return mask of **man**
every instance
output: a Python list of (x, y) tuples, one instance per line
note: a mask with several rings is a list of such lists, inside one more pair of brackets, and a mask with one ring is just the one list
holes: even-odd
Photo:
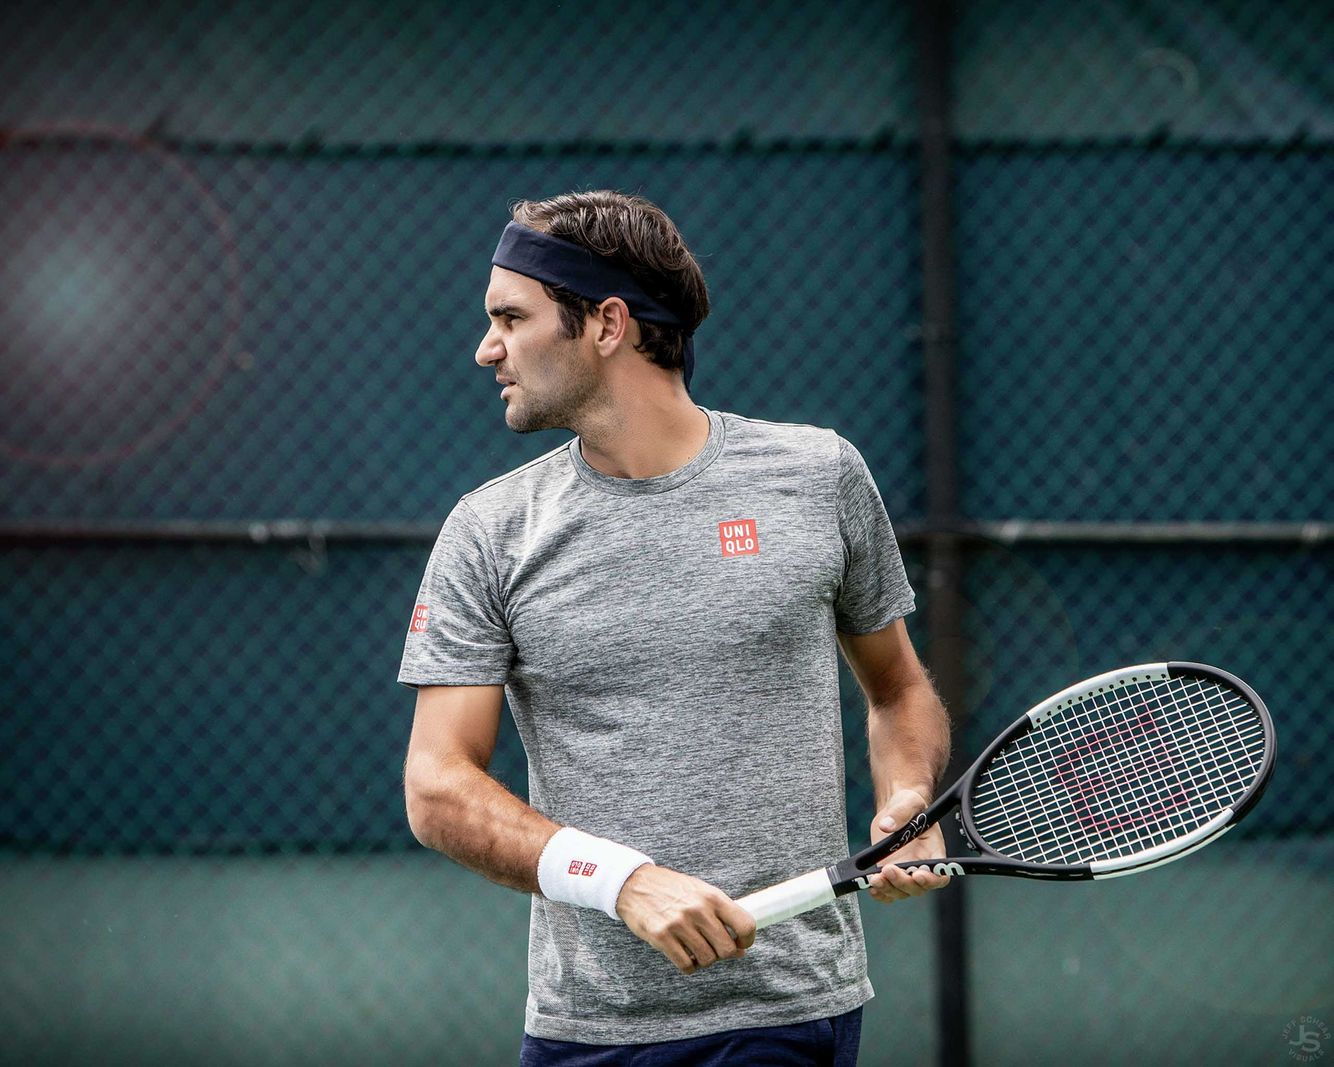
[[(857, 449), (828, 429), (758, 421), (696, 407), (688, 396), (695, 330), (710, 310), (703, 275), (670, 218), (644, 199), (595, 191), (518, 204), (498, 246), (484, 303), (490, 324), (474, 358), (501, 383), (507, 426), (518, 432), (567, 427), (575, 439), (464, 496), (446, 520), (425, 572), (399, 679), (419, 690), (404, 776), (408, 817), (417, 839), (501, 884), (533, 894), (524, 1064), (703, 1063), (855, 1063), (862, 1005), (871, 995), (856, 898), (849, 897), (755, 934), (753, 919), (732, 899), (847, 853), (837, 659), (840, 646), (867, 697), (870, 758), (877, 799), (876, 840), (927, 806), (948, 757), (948, 721), (903, 627), (914, 600), (881, 499)], [(530, 805), (518, 800), (487, 774), (505, 693), (529, 759)], [(871, 878), (871, 898), (891, 902), (946, 884), (947, 878), (888, 865)], [(896, 853), (895, 860), (944, 855), (938, 830)]]

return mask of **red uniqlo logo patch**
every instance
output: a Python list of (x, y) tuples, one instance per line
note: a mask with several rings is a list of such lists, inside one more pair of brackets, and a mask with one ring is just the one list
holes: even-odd
[(760, 553), (756, 521), (751, 519), (723, 522), (719, 524), (719, 531), (723, 558)]
[(568, 873), (572, 875), (592, 876), (597, 868), (597, 863), (585, 862), (576, 859), (571, 862), (568, 869)]
[(410, 632), (423, 632), (427, 630), (429, 617), (429, 606), (424, 604), (417, 604), (415, 608), (410, 628)]

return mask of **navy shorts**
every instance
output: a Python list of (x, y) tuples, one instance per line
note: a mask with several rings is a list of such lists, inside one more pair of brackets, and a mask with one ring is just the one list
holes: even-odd
[(737, 1029), (700, 1037), (646, 1044), (597, 1045), (524, 1036), (519, 1067), (738, 1067), (855, 1067), (860, 1039), (862, 1012), (860, 1007), (839, 1016), (791, 1025)]

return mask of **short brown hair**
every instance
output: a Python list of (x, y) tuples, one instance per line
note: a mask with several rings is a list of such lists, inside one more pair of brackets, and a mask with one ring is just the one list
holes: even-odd
[[(703, 273), (672, 220), (656, 205), (645, 198), (607, 190), (568, 193), (539, 201), (520, 200), (510, 208), (515, 223), (568, 240), (625, 264), (646, 293), (671, 308), (689, 326), (678, 327), (640, 321), (641, 344), (635, 347), (655, 364), (668, 369), (683, 369), (685, 340), (709, 314), (709, 299)], [(582, 336), (587, 318), (599, 305), (562, 287), (544, 284), (544, 291), (559, 304), (562, 327), (569, 338)]]

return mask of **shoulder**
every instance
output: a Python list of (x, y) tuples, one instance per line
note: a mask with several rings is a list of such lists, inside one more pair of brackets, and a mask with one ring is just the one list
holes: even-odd
[(784, 467), (794, 471), (814, 471), (832, 480), (842, 493), (851, 484), (870, 479), (866, 462), (858, 448), (834, 429), (808, 424), (774, 422), (721, 412), (726, 425), (728, 451), (732, 456)]
[(539, 527), (552, 512), (559, 510), (572, 481), (576, 477), (568, 452), (570, 441), (484, 483), (459, 497), (444, 526), (463, 532), (472, 540), (486, 543), (488, 552), (496, 552), (517, 538), (523, 540), (535, 522)]
[(482, 484), (460, 497), (460, 503), (468, 506), (480, 516), (507, 510), (517, 503), (530, 501), (535, 495), (541, 495), (547, 488), (569, 479), (571, 469), (569, 458), (570, 441)]
[(726, 428), (728, 451), (734, 454), (751, 454), (798, 459), (803, 458), (819, 463), (827, 463), (837, 459), (843, 439), (832, 429), (810, 424), (778, 422), (758, 419), (727, 412), (719, 412)]

